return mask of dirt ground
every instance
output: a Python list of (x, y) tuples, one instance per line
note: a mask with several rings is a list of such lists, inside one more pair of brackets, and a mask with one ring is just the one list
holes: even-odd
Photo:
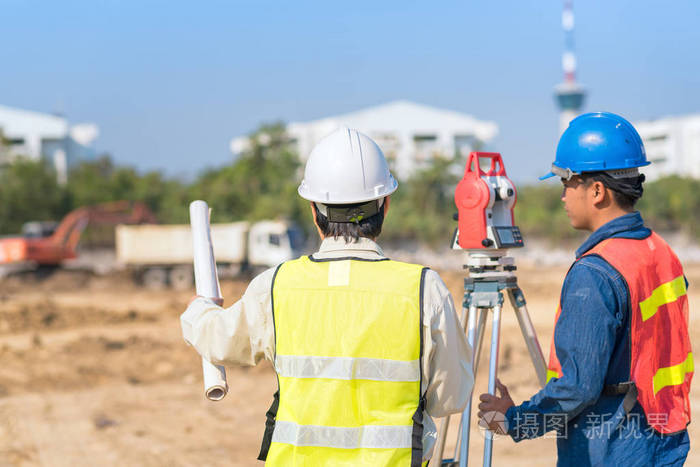
[[(277, 383), (270, 365), (228, 369), (229, 395), (221, 402), (211, 403), (203, 397), (200, 358), (182, 341), (178, 319), (192, 292), (151, 291), (136, 287), (126, 275), (99, 277), (73, 272), (59, 272), (42, 279), (21, 276), (3, 279), (0, 285), (0, 466), (93, 466), (201, 466), (262, 465), (256, 460), (266, 412)], [(565, 268), (559, 267), (542, 270), (520, 266), (518, 277), (543, 349), (548, 356), (554, 310)], [(537, 389), (536, 379), (512, 309), (505, 307), (498, 376), (509, 386), (516, 403), (531, 396)], [(506, 437), (494, 443), (493, 465), (526, 466), (554, 465), (556, 457), (555, 439), (540, 439), (516, 444)], [(700, 343), (700, 321), (695, 310), (700, 301), (700, 288), (690, 286), (691, 336), (696, 346)], [(442, 272), (458, 304), (462, 302), (462, 272)], [(247, 284), (243, 280), (222, 283), (227, 305), (241, 295)], [(470, 457), (481, 462), (482, 438), (474, 422)], [(487, 352), (483, 352), (475, 393), (486, 392)], [(700, 383), (695, 382), (692, 394), (692, 412), (700, 416)], [(686, 269), (690, 284), (700, 284), (700, 264)], [(687, 465), (700, 465), (700, 454), (692, 449)], [(455, 445), (457, 423), (453, 421), (447, 449)], [(700, 431), (697, 421), (689, 426), (693, 443)], [(488, 328), (484, 346), (488, 349)]]

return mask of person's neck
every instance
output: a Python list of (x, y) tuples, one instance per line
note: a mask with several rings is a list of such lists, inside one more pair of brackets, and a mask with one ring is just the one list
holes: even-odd
[(590, 231), (594, 232), (604, 225), (613, 220), (625, 215), (633, 212), (633, 210), (625, 210), (616, 206), (615, 208), (612, 208), (599, 211), (592, 221)]
[[(325, 236), (317, 226), (318, 234), (320, 238), (321, 242), (322, 241), (330, 237)], [(366, 239), (376, 242), (376, 237), (360, 237), (360, 239)]]

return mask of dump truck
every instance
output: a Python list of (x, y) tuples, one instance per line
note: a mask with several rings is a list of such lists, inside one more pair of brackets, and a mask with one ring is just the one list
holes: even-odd
[[(194, 282), (193, 263), (193, 242), (190, 225), (118, 225), (116, 231), (116, 262), (131, 270), (139, 282), (150, 288), (164, 288), (169, 286), (181, 290), (191, 288)], [(211, 225), (212, 242), (219, 275), (231, 277), (245, 271), (255, 273), (301, 255), (304, 244), (304, 237), (300, 229), (290, 222), (275, 220), (252, 222), (215, 223)]]

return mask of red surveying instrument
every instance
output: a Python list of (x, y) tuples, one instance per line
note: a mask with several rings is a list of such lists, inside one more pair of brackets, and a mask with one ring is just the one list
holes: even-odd
[[(492, 311), (492, 320), (489, 365), (488, 392), (493, 395), (496, 390), (501, 314), (505, 291), (514, 310), (540, 384), (544, 387), (546, 376), (546, 366), (538, 340), (527, 310), (524, 296), (517, 283), (515, 259), (508, 255), (508, 248), (523, 247), (523, 239), (519, 228), (514, 225), (513, 209), (517, 198), (515, 186), (507, 176), (501, 155), (497, 153), (472, 152), (468, 158), (464, 174), (455, 191), (458, 227), (453, 238), (453, 248), (466, 251), (464, 267), (469, 272), (464, 281), (464, 298), (461, 316), (461, 323), (473, 353), (472, 358), (473, 372), (476, 378), (487, 317)], [(459, 434), (454, 445), (454, 454), (450, 457), (444, 458), (450, 416), (443, 418), (438, 435), (438, 439), (430, 466), (466, 466), (468, 460), (472, 402), (471, 397), (460, 418)], [(483, 465), (487, 467), (491, 465), (494, 434), (486, 429), (483, 433), (485, 439)], [(490, 168), (485, 173), (480, 166), (480, 161), (490, 158)], [(504, 415), (495, 413), (485, 414), (493, 420)]]
[[(519, 228), (514, 225), (513, 209), (517, 198), (515, 186), (508, 177), (500, 153), (472, 152), (468, 158), (464, 174), (455, 191), (455, 201), (458, 211), (458, 223), (457, 248), (465, 249), (510, 248), (523, 246), (523, 240)], [(486, 173), (480, 167), (480, 159), (490, 159), (490, 168)]]

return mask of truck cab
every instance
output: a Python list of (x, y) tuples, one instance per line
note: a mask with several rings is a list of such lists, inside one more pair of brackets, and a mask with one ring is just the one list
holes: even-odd
[(274, 266), (285, 261), (299, 257), (303, 253), (304, 243), (304, 235), (299, 227), (288, 222), (278, 221), (260, 221), (251, 225), (248, 241), (249, 248), (248, 253), (248, 263), (251, 268), (260, 269)]

